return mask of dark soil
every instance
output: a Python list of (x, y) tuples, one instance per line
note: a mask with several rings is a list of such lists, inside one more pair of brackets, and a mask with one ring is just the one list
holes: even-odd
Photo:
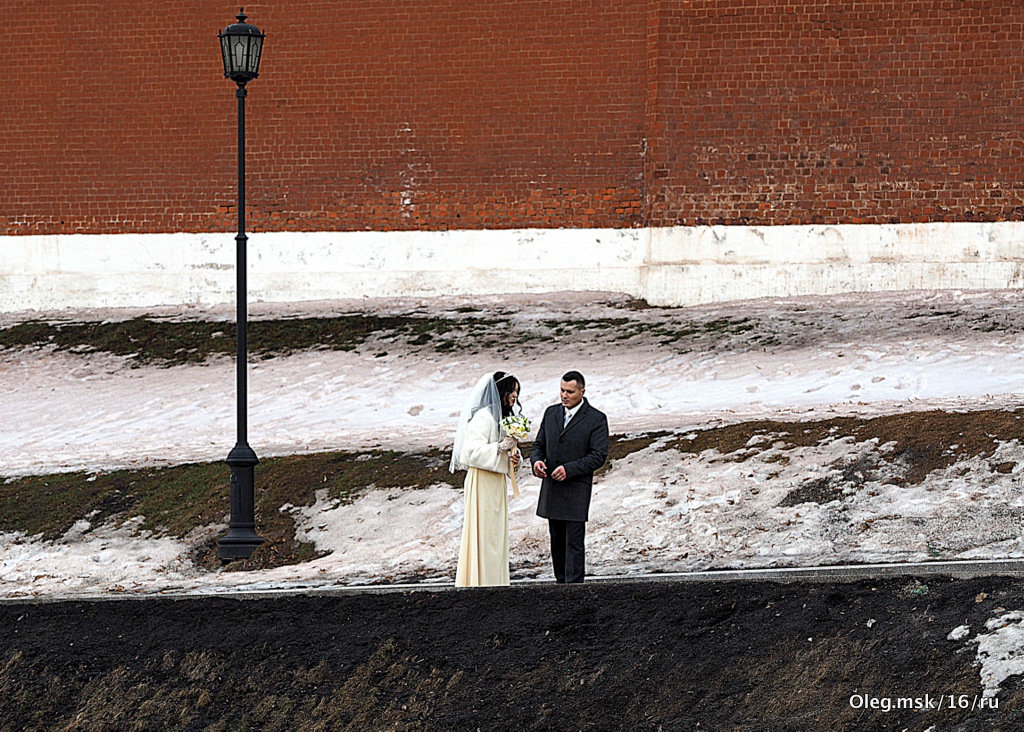
[[(947, 639), (952, 628), (968, 623), (974, 636), (1001, 609), (1024, 609), (1024, 583), (1004, 577), (961, 580), (930, 577), (915, 581), (904, 578), (847, 583), (677, 582), (591, 583), (579, 586), (523, 585), (510, 588), (336, 596), (292, 596), (269, 599), (166, 599), (0, 605), (0, 730), (800, 730), (1020, 730), (1024, 724), (1024, 691), (1017, 676), (1004, 680), (1000, 694), (980, 707), (982, 689), (972, 641)], [(857, 708), (865, 698), (891, 710)]]

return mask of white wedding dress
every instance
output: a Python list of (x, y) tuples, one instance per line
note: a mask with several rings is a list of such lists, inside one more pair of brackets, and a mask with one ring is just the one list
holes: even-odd
[(465, 483), (465, 512), (455, 585), (460, 587), (509, 585), (509, 548), (508, 507), (506, 477), (509, 471), (509, 455), (497, 447), (501, 439), (500, 429), (489, 410), (480, 408), (469, 421), (462, 442), (459, 461), (467, 467)]

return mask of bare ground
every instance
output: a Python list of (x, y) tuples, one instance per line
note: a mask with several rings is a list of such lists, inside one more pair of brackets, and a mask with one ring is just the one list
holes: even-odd
[[(0, 730), (695, 730), (1020, 730), (1024, 695), (1018, 676), (1007, 679), (997, 697), (984, 701), (971, 642), (948, 640), (951, 629), (964, 624), (978, 629), (1000, 608), (1024, 608), (1024, 585), (999, 576), (966, 580), (930, 577), (841, 583), (689, 582), (634, 582), (333, 596), (293, 596), (268, 599), (164, 599), (0, 605)], [(864, 697), (892, 710), (861, 708)]]

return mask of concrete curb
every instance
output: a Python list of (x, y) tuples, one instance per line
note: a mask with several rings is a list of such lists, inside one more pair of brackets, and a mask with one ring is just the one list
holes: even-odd
[[(945, 576), (962, 579), (990, 576), (1024, 577), (1024, 559), (998, 559), (825, 566), (784, 568), (720, 570), (632, 575), (601, 575), (588, 577), (587, 584), (666, 582), (850, 582), (867, 579), (883, 579), (897, 577)], [(0, 598), (0, 604), (31, 604), (65, 602), (99, 602), (104, 601), (170, 599), (176, 600), (223, 599), (252, 600), (296, 596), (335, 597), (374, 594), (458, 591), (473, 591), (469, 588), (458, 589), (449, 583), (424, 583), (364, 585), (304, 585), (296, 583), (276, 588), (211, 588), (193, 591), (174, 591), (146, 593), (111, 593), (107, 594)], [(513, 579), (511, 587), (553, 586), (551, 578), (537, 579)]]

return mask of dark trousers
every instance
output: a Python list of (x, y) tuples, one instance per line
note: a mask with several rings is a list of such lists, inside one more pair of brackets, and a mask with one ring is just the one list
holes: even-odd
[(551, 540), (551, 551), (555, 577), (557, 583), (578, 583), (584, 581), (585, 567), (585, 548), (584, 544), (586, 523), (581, 521), (568, 521), (549, 519), (549, 529)]

